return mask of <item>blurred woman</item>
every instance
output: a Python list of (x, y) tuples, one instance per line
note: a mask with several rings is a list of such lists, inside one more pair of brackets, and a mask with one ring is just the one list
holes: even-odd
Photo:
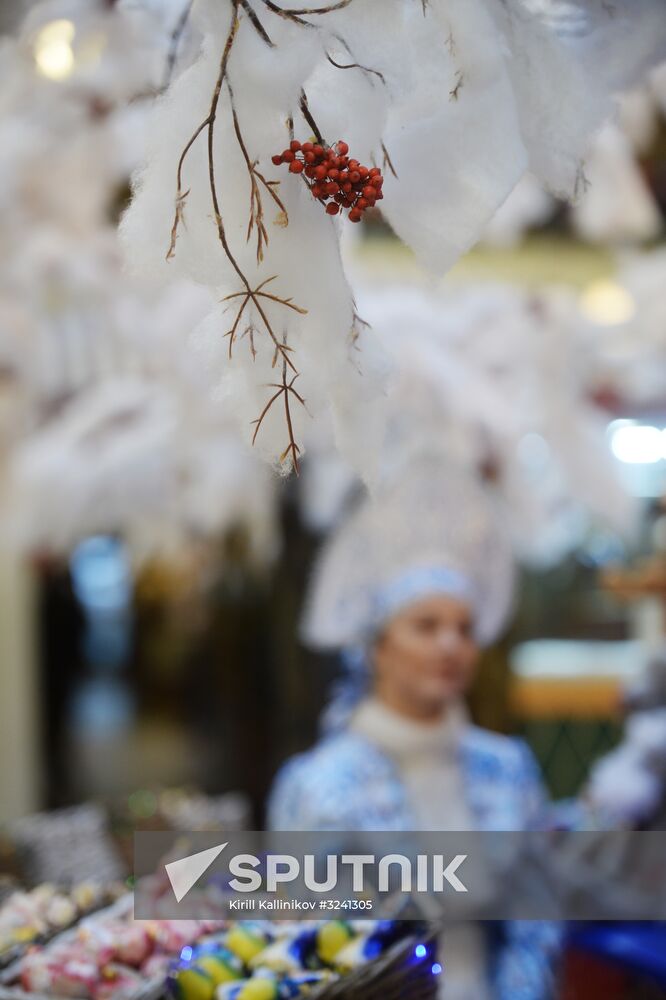
[[(544, 799), (537, 767), (524, 743), (472, 726), (463, 699), (473, 678), (481, 644), (491, 642), (505, 622), (512, 601), (513, 569), (510, 547), (480, 485), (467, 475), (425, 459), (411, 467), (373, 502), (366, 501), (336, 533), (325, 550), (312, 583), (304, 630), (306, 639), (318, 648), (341, 648), (348, 675), (324, 717), (324, 736), (313, 749), (290, 760), (278, 775), (270, 801), (269, 825), (276, 830), (525, 830), (535, 825)], [(448, 929), (444, 938), (445, 994), (448, 1000), (538, 1000), (551, 995), (558, 934), (554, 926), (542, 923), (510, 923), (491, 936), (480, 923)]]

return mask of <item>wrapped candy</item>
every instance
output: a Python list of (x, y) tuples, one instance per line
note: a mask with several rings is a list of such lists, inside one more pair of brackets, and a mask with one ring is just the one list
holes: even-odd
[(219, 985), (239, 979), (244, 975), (244, 966), (240, 959), (227, 948), (219, 944), (213, 943), (194, 949), (190, 958), (181, 961), (170, 973), (167, 980), (168, 992), (177, 1000), (212, 1000)]
[(221, 985), (216, 992), (216, 1000), (281, 1000), (280, 985), (278, 978), (261, 975), (237, 982)]
[(354, 931), (350, 923), (343, 921), (327, 921), (316, 930), (316, 953), (320, 960), (327, 965), (333, 964), (337, 954), (347, 945), (354, 936)]
[(282, 978), (263, 973), (237, 983), (227, 984), (219, 987), (216, 994), (216, 1000), (293, 1000), (306, 994), (309, 990), (331, 978), (333, 974), (329, 970), (306, 971)]
[(402, 933), (398, 922), (386, 920), (378, 922), (369, 928), (369, 933), (362, 933), (336, 953), (333, 963), (337, 971), (342, 973), (350, 971), (358, 966), (376, 958), (400, 937)]
[(320, 985), (330, 979), (334, 978), (334, 974), (329, 970), (312, 971), (305, 972), (282, 979), (279, 985), (279, 996), (280, 1000), (293, 1000), (293, 998), (301, 997), (315, 987)]
[(265, 925), (258, 922), (244, 921), (234, 926), (222, 937), (227, 948), (241, 959), (244, 963), (248, 963), (274, 941), (274, 935)]
[(141, 988), (143, 981), (140, 975), (134, 971), (119, 965), (108, 965), (102, 972), (94, 989), (92, 996), (93, 1000), (125, 1000), (133, 995)]
[(152, 953), (142, 965), (140, 970), (143, 978), (149, 980), (161, 978), (165, 979), (173, 960), (172, 956), (161, 953)]
[(278, 940), (255, 956), (248, 964), (251, 969), (256, 970), (269, 971), (279, 975), (295, 974), (307, 968), (313, 968), (319, 965), (316, 954), (316, 928), (299, 934), (294, 937)]
[(96, 963), (83, 955), (60, 953), (56, 950), (35, 952), (24, 960), (20, 977), (22, 988), (28, 992), (58, 995), (73, 998), (87, 998), (92, 996), (99, 980), (99, 969)]
[(159, 920), (151, 921), (148, 927), (148, 931), (159, 950), (175, 955), (180, 953), (183, 948), (195, 941), (200, 937), (202, 930), (201, 922), (194, 920)]
[(131, 923), (118, 926), (115, 938), (115, 956), (118, 961), (126, 965), (139, 968), (153, 951), (153, 942), (147, 930), (137, 923)]

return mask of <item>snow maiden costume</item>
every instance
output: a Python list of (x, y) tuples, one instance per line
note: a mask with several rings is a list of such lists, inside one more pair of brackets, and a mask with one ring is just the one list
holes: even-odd
[[(369, 653), (373, 638), (392, 616), (417, 600), (442, 594), (463, 600), (473, 609), (475, 637), (479, 643), (490, 643), (505, 622), (511, 604), (513, 569), (510, 547), (498, 526), (489, 500), (474, 479), (426, 458), (409, 468), (372, 502), (368, 500), (340, 527), (325, 549), (313, 581), (304, 626), (305, 638), (316, 647), (340, 647), (349, 673), (324, 717), (325, 735), (313, 749), (290, 760), (277, 777), (269, 807), (269, 825), (276, 830), (522, 830), (536, 825), (544, 797), (536, 765), (524, 743), (472, 726), (461, 703), (448, 707), (443, 720), (434, 724), (412, 721), (372, 696)], [(446, 931), (444, 951), (445, 995), (452, 1000), (540, 1000), (552, 994), (559, 933), (552, 924), (516, 922), (501, 926), (470, 925)]]

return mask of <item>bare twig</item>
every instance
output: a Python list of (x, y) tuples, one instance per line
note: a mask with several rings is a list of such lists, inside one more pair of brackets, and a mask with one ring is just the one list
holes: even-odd
[(459, 70), (456, 75), (456, 81), (454, 86), (449, 93), (450, 99), (457, 101), (459, 96), (460, 90), (462, 89), (464, 82), (464, 76), (463, 71)]
[(165, 74), (163, 82), (163, 89), (167, 88), (171, 82), (181, 40), (189, 20), (193, 4), (193, 0), (187, 0), (179, 18), (172, 32), (165, 70)]
[(384, 169), (388, 168), (394, 177), (398, 180), (398, 175), (395, 169), (390, 156), (386, 147), (382, 141), (381, 147), (383, 156), (383, 167)]
[[(188, 192), (182, 191), (182, 173), (185, 160), (196, 139), (203, 131), (207, 130), (208, 176), (214, 218), (219, 240), (229, 261), (239, 278), (245, 290), (242, 294), (247, 294), (257, 311), (277, 353), (283, 356), (287, 365), (296, 373), (296, 369), (286, 350), (278, 339), (264, 309), (258, 299), (259, 294), (264, 294), (253, 288), (240, 267), (229, 245), (221, 213), (216, 181), (214, 151), (214, 130), (222, 87), (226, 79), (228, 61), (239, 24), (238, 12), (242, 0), (231, 0), (232, 10), (232, 19), (220, 62), (220, 66), (211, 101), (209, 113), (197, 128), (187, 143), (179, 159), (177, 174), (176, 210), (171, 233), (171, 240), (167, 258), (174, 256), (179, 223), (183, 220), (184, 203)], [(265, 296), (273, 301), (305, 314), (289, 300), (274, 296)], [(267, 191), (271, 189), (267, 181)]]
[[(294, 469), (298, 475), (299, 469), (298, 457), (301, 451), (295, 439), (291, 409), (291, 397), (295, 398), (304, 408), (306, 402), (294, 387), (294, 383), (298, 377), (298, 372), (288, 379), (287, 366), (283, 355), (282, 364), (282, 374), (280, 383), (272, 383), (266, 386), (277, 390), (268, 401), (258, 419), (253, 422), (255, 428), (252, 441), (254, 445), (265, 418), (275, 403), (283, 396), (283, 400), (289, 443), (280, 456), (280, 462), (291, 456)], [(283, 347), (287, 342), (283, 340)]]
[(274, 48), (275, 46), (256, 13), (247, 0), (240, 0), (241, 6), (248, 16), (255, 29), (262, 39), (269, 47)]
[(302, 114), (312, 131), (317, 141), (321, 145), (325, 145), (325, 141), (309, 109), (307, 97), (305, 91), (301, 89), (300, 95), (299, 106)]
[(274, 188), (279, 186), (279, 181), (269, 181), (257, 170), (258, 160), (251, 160), (243, 137), (235, 104), (233, 90), (228, 79), (226, 83), (230, 100), (233, 124), (237, 140), (247, 167), (250, 183), (250, 214), (246, 239), (249, 240), (255, 227), (257, 232), (257, 262), (261, 263), (264, 255), (263, 251), (264, 245), (269, 243), (268, 234), (264, 224), (263, 202), (261, 196), (260, 183), (281, 211), (277, 221), (279, 225), (288, 225), (288, 216), (286, 208)]
[(353, 69), (360, 69), (363, 73), (376, 76), (381, 80), (382, 84), (386, 85), (386, 81), (384, 75), (379, 71), (364, 66), (357, 63), (345, 64), (338, 63), (329, 53), (326, 53), (328, 61), (336, 68), (344, 70)]
[(293, 9), (283, 8), (271, 0), (261, 0), (270, 10), (279, 15), (294, 18), (306, 16), (321, 15), (330, 13), (348, 7), (354, 0), (337, 0), (337, 2), (319, 8)]

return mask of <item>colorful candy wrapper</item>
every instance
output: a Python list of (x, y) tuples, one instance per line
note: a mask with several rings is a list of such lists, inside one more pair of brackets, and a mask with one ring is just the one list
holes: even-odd
[(212, 943), (194, 949), (190, 958), (179, 963), (170, 973), (167, 979), (167, 987), (170, 994), (177, 1000), (212, 1000), (219, 985), (242, 978), (244, 971), (243, 964), (237, 956), (220, 944)]
[(227, 948), (247, 964), (270, 945), (274, 939), (270, 930), (260, 923), (248, 921), (239, 923), (226, 932), (222, 938)]
[(218, 987), (216, 994), (216, 1000), (280, 1000), (281, 996), (279, 979), (263, 975), (258, 975), (249, 979), (245, 979), (236, 983), (228, 983)]
[(400, 937), (402, 932), (397, 921), (377, 921), (369, 933), (360, 935), (336, 953), (334, 964), (337, 971), (341, 973), (347, 972), (378, 957)]
[(336, 956), (355, 936), (354, 930), (348, 922), (334, 920), (336, 921), (327, 921), (318, 927), (316, 933), (316, 954), (324, 965), (333, 965)]
[(329, 970), (319, 970), (317, 971), (304, 972), (294, 976), (286, 977), (279, 982), (279, 1000), (291, 1000), (306, 995), (310, 990), (328, 980), (335, 978), (334, 974)]

